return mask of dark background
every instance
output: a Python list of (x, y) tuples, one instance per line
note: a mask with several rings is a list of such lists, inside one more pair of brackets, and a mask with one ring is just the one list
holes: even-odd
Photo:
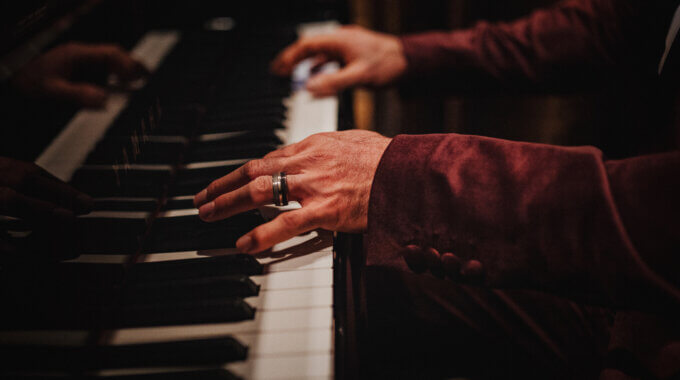
[[(440, 93), (425, 85), (419, 86), (351, 91), (348, 95), (354, 108), (354, 125), (358, 128), (376, 130), (384, 134), (454, 132), (564, 145), (594, 145), (602, 149), (609, 158), (620, 158), (665, 149), (650, 132), (659, 133), (659, 124), (670, 124), (674, 119), (674, 108), (655, 86), (623, 78), (617, 83), (566, 93), (494, 92), (480, 90), (457, 95)], [(115, 42), (129, 49), (146, 30), (165, 27), (200, 28), (207, 17), (230, 16), (239, 21), (241, 27), (261, 28), (273, 23), (294, 23), (312, 19), (335, 19), (394, 34), (404, 34), (430, 30), (447, 30), (472, 26), (477, 20), (507, 21), (527, 14), (537, 7), (551, 6), (555, 0), (519, 0), (508, 2), (484, 0), (373, 0), (302, 0), (278, 2), (155, 0), (94, 0), (98, 5), (91, 16), (80, 18), (71, 31), (57, 38), (53, 44), (70, 40), (97, 42)], [(13, 2), (2, 5), (0, 49), (6, 51), (43, 26), (84, 1), (32, 0), (28, 2)], [(54, 128), (43, 125), (44, 134), (38, 136), (20, 127), (44, 122), (39, 118), (45, 114), (22, 111), (2, 118), (2, 154), (31, 160), (55, 134)], [(67, 119), (75, 110), (62, 104), (43, 102), (39, 107), (65, 115), (58, 119)], [(37, 139), (43, 141), (35, 147), (27, 145)], [(10, 104), (15, 101), (15, 95), (9, 92)], [(678, 143), (678, 136), (670, 136), (669, 140)]]
[[(356, 91), (355, 96), (357, 127), (376, 130), (390, 136), (402, 133), (428, 133), (451, 132), (486, 135), (510, 139), (565, 145), (594, 145), (603, 150), (609, 158), (619, 158), (668, 149), (658, 144), (658, 136), (651, 136), (652, 131), (659, 131), (657, 124), (670, 124), (675, 116), (669, 111), (674, 108), (666, 96), (660, 94), (661, 90), (652, 85), (622, 78), (621, 81), (604, 86), (563, 93), (554, 92), (532, 93), (475, 92), (457, 96), (437, 94), (423, 86), (408, 90), (393, 88), (374, 91)], [(367, 2), (356, 0), (351, 2), (353, 20), (367, 27), (395, 34), (406, 34), (429, 30), (447, 30), (472, 26), (477, 20), (508, 21), (528, 14), (537, 7), (548, 7), (557, 2), (553, 0), (520, 0), (505, 2), (485, 0), (437, 0), (433, 1), (399, 0), (382, 0)], [(680, 141), (676, 136), (669, 139), (676, 142)]]

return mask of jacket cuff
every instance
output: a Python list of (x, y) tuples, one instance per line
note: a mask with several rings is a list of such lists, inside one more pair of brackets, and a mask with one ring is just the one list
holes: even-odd
[[(428, 232), (429, 222), (426, 213), (422, 212), (423, 203), (429, 201), (423, 196), (428, 190), (413, 184), (424, 183), (431, 154), (440, 143), (436, 135), (428, 135), (431, 137), (399, 135), (394, 138), (383, 155), (375, 175), (370, 195), (368, 215), (368, 231), (366, 237), (366, 265), (390, 266), (405, 270), (407, 267), (400, 252), (408, 244), (420, 244), (431, 239)], [(416, 194), (413, 189), (418, 189)]]
[(451, 32), (429, 32), (417, 34), (401, 36), (400, 39), (404, 55), (407, 61), (406, 76), (420, 76), (431, 75), (443, 70), (461, 69), (463, 65), (470, 66), (470, 31), (466, 30), (459, 30)]

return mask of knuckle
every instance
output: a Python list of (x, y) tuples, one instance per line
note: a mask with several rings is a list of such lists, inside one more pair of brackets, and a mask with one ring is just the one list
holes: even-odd
[(286, 212), (281, 215), (282, 222), (289, 228), (293, 228), (300, 227), (302, 221), (299, 214), (294, 212)]
[(210, 183), (206, 189), (206, 195), (208, 199), (212, 199), (219, 194), (219, 182), (217, 181), (212, 181), (214, 182)]
[(261, 164), (262, 163), (258, 160), (254, 160), (247, 162), (242, 168), (242, 172), (245, 177), (249, 180), (253, 180), (260, 176)]
[(249, 195), (252, 201), (257, 201), (262, 198), (270, 189), (269, 179), (265, 176), (260, 176), (253, 181), (251, 187), (250, 185), (250, 190)]
[(252, 241), (252, 246), (255, 247), (260, 247), (264, 241), (264, 237), (262, 232), (261, 229), (257, 228), (252, 231), (249, 235)]
[(307, 140), (311, 145), (315, 145), (323, 143), (324, 139), (325, 141), (325, 137), (323, 134), (319, 133), (317, 134), (315, 134), (308, 137)]

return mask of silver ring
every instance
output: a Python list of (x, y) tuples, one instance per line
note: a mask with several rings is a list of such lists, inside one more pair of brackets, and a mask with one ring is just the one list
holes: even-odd
[(280, 172), (272, 175), (273, 203), (277, 206), (284, 206), (288, 204), (288, 189), (286, 173), (284, 172)]

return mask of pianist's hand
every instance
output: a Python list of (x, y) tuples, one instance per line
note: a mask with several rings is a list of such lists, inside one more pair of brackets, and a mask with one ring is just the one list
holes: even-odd
[(247, 253), (259, 252), (269, 248), (275, 244), (316, 228), (348, 232), (362, 232), (367, 228), (368, 204), (372, 182), (380, 159), (391, 140), (374, 132), (354, 130), (350, 131), (315, 134), (300, 142), (271, 153), (259, 160), (253, 160), (231, 173), (213, 182), (204, 190), (195, 196), (194, 203), (199, 209), (199, 216), (206, 221), (216, 221), (272, 202), (272, 174), (282, 171), (287, 173), (290, 200), (298, 201), (303, 208), (283, 213), (273, 220), (254, 229), (239, 239), (236, 244), (238, 249)]
[[(75, 215), (90, 212), (93, 200), (88, 196), (74, 189), (36, 165), (0, 156), (0, 215), (20, 218), (31, 226), (49, 233), (49, 242), (55, 242), (63, 238), (63, 234), (72, 223)], [(16, 249), (7, 239), (0, 238), (0, 252), (4, 254), (15, 253)]]
[(104, 81), (108, 74), (114, 74), (123, 82), (134, 80), (146, 75), (148, 71), (143, 65), (131, 57), (128, 52), (115, 45), (101, 44), (68, 43), (58, 46), (43, 54), (28, 64), (13, 78), (12, 82), (20, 91), (29, 96), (39, 98), (46, 97), (73, 103), (81, 106), (92, 107), (102, 107), (108, 95), (105, 88), (94, 83)]
[(273, 72), (279, 75), (289, 75), (296, 64), (305, 58), (316, 57), (319, 63), (334, 60), (338, 60), (344, 63), (344, 67), (335, 73), (321, 74), (315, 76), (307, 82), (307, 89), (316, 96), (325, 96), (333, 94), (348, 87), (359, 85), (379, 86), (387, 84), (396, 80), (405, 72), (407, 65), (401, 43), (397, 37), (391, 35), (374, 32), (357, 26), (345, 26), (330, 34), (302, 38), (282, 51), (273, 62), (271, 68)]

